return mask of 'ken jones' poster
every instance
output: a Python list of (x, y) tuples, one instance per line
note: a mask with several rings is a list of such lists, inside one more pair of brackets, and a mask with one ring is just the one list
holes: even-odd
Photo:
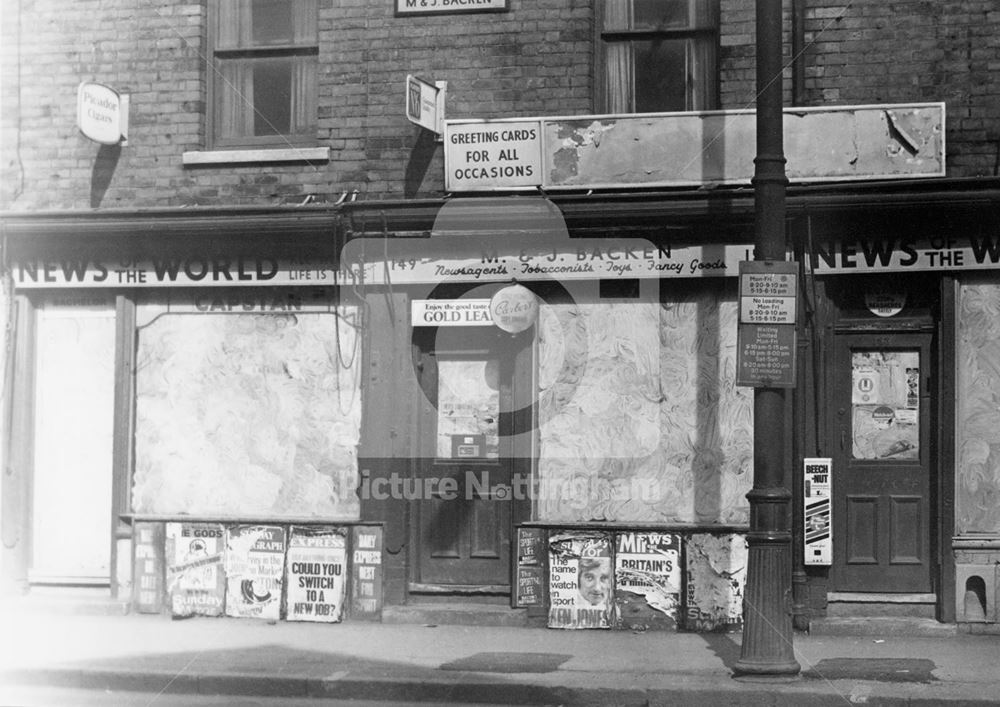
[(587, 628), (611, 628), (614, 608), (612, 555), (613, 551), (610, 534), (597, 532), (572, 532), (552, 536), (549, 545), (549, 588), (550, 606), (548, 626), (554, 628), (582, 629)]

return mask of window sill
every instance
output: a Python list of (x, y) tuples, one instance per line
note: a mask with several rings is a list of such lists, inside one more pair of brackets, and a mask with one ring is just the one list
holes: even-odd
[(204, 151), (187, 151), (182, 154), (182, 165), (189, 166), (242, 163), (297, 162), (329, 161), (330, 157), (330, 147), (309, 147), (302, 148), (256, 149)]

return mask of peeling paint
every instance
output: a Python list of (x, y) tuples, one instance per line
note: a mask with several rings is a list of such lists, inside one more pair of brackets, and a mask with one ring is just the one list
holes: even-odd
[[(754, 174), (755, 118), (753, 111), (721, 111), (717, 112), (542, 120), (545, 187), (597, 187), (653, 185), (671, 186), (748, 182)], [(895, 104), (884, 106), (844, 107), (785, 111), (784, 129), (788, 179), (795, 181), (941, 176), (945, 174), (942, 132), (944, 115), (943, 104)]]
[(686, 628), (701, 631), (737, 629), (742, 624), (742, 605), (746, 580), (747, 548), (745, 537), (737, 534), (692, 534), (687, 542), (687, 609), (685, 619)]

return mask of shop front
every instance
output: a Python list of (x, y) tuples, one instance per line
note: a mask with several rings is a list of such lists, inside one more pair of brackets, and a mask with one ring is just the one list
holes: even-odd
[[(4, 580), (18, 588), (94, 586), (129, 603), (137, 611), (323, 621), (391, 619), (408, 607), (452, 605), (554, 628), (728, 630), (741, 624), (754, 456), (753, 389), (739, 383), (740, 264), (752, 260), (753, 194), (736, 187), (471, 196), (272, 209), (25, 215), (3, 221), (12, 284), (3, 502)], [(794, 606), (798, 626), (843, 615), (911, 615), (976, 625), (998, 624), (1000, 465), (993, 434), (1000, 374), (1000, 230), (997, 181), (921, 178), (789, 187), (787, 255), (796, 265), (795, 369), (786, 412), (786, 484), (793, 494)]]

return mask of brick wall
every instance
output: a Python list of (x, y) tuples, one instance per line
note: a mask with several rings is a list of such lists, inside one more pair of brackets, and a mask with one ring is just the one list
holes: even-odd
[[(438, 196), (443, 184), (443, 146), (404, 118), (403, 97), (406, 73), (448, 82), (449, 118), (592, 114), (594, 0), (511, 0), (508, 13), (395, 17), (390, 0), (320, 0), (319, 143), (333, 148), (330, 162), (183, 167), (182, 152), (203, 149), (205, 2), (143, 3), (127, 0), (17, 0), (5, 4), (0, 40), (0, 138), (3, 144), (0, 209), (137, 208), (192, 205), (279, 204), (334, 201), (347, 191), (362, 199)], [(791, 16), (793, 4), (805, 15), (804, 105), (833, 105), (943, 100), (948, 103), (949, 174), (956, 177), (994, 173), (999, 136), (1000, 10), (991, 0), (939, 1), (905, 0), (785, 0), (786, 99), (791, 103)], [(720, 96), (723, 108), (754, 107), (754, 0), (720, 0)], [(131, 95), (129, 144), (120, 148), (98, 146), (77, 133), (75, 116), (76, 88), (81, 80), (98, 80)]]
[(805, 103), (809, 105), (945, 101), (947, 108), (947, 159), (949, 176), (979, 176), (995, 174), (1000, 128), (1000, 6), (993, 0), (861, 0), (833, 2), (826, 0), (804, 0), (806, 32)]

